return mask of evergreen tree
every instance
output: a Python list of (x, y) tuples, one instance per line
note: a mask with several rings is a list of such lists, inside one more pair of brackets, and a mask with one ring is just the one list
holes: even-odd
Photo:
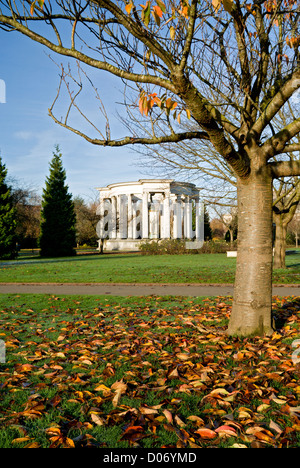
[(212, 238), (212, 231), (210, 225), (209, 214), (205, 205), (204, 210), (204, 240), (211, 240)]
[(57, 145), (53, 154), (53, 158), (50, 164), (50, 172), (49, 176), (46, 180), (46, 185), (43, 192), (41, 219), (41, 232), (39, 240), (39, 245), (41, 249), (40, 256), (56, 257), (75, 255), (76, 235), (75, 227), (76, 219), (71, 194), (68, 193), (68, 187), (65, 183), (66, 179), (66, 173), (62, 165), (61, 154)]
[(10, 188), (5, 181), (7, 173), (6, 168), (2, 161), (0, 156), (0, 259), (8, 259), (15, 258), (17, 254), (16, 243), (16, 236), (15, 232), (16, 228), (16, 212), (12, 197)]

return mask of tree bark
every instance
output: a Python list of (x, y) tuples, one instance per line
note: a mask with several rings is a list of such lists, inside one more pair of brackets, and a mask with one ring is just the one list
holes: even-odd
[(287, 224), (282, 221), (282, 216), (278, 215), (274, 215), (274, 220), (276, 225), (275, 240), (274, 251), (274, 255), (273, 268), (286, 268), (285, 258), (286, 244)]
[(270, 334), (272, 332), (271, 321), (272, 289), (272, 178), (263, 167), (260, 171), (254, 171), (245, 182), (238, 180), (238, 243), (237, 262), (235, 282), (233, 304), (228, 330), (228, 334), (241, 336)]

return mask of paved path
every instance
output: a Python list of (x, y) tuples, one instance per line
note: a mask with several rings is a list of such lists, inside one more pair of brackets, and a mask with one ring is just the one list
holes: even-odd
[[(89, 295), (136, 296), (158, 295), (157, 296), (165, 295), (186, 296), (233, 296), (233, 284), (184, 284), (180, 283), (176, 284), (136, 283), (67, 283), (0, 283), (0, 293), (11, 293), (15, 294), (30, 293), (40, 294)], [(273, 288), (273, 295), (280, 296), (300, 296), (300, 285), (275, 285)]]

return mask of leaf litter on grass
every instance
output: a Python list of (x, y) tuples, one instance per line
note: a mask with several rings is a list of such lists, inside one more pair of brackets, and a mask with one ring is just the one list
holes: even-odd
[(3, 308), (0, 317), (0, 338), (6, 341), (7, 362), (0, 365), (0, 389), (2, 396), (0, 404), (0, 441), (13, 447), (68, 447), (170, 447), (185, 448), (218, 447), (279, 447), (300, 447), (300, 403), (299, 364), (292, 361), (293, 344), (300, 335), (300, 298), (274, 298), (274, 321), (281, 326), (270, 337), (234, 338), (226, 336), (226, 328), (231, 309), (231, 298), (206, 298), (201, 301), (178, 298), (151, 297), (140, 300), (132, 298), (117, 304), (112, 300), (94, 300), (94, 306), (86, 308), (84, 299), (70, 302), (63, 298), (51, 296), (43, 306), (23, 303), (20, 295), (20, 304)]

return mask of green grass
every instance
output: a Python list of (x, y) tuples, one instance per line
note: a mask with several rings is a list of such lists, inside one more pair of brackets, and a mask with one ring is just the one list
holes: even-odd
[[(136, 298), (35, 295), (11, 295), (1, 294), (0, 299), (0, 338), (6, 343), (6, 362), (0, 365), (0, 448), (47, 447), (74, 447), (125, 448), (129, 447), (160, 448), (230, 447), (237, 443), (247, 447), (300, 447), (300, 406), (299, 368), (292, 364), (293, 341), (300, 338), (300, 302), (295, 298), (274, 298), (273, 310), (286, 320), (281, 329), (270, 337), (254, 337), (247, 339), (231, 338), (224, 334), (231, 309), (231, 298), (140, 297)], [(223, 434), (217, 431), (225, 427), (232, 429), (233, 433)], [(212, 435), (209, 440), (200, 431), (208, 429)]]
[[(90, 255), (67, 258), (51, 259), (29, 258), (25, 259), (21, 257), (16, 261), (0, 262), (0, 282), (57, 282), (64, 283), (88, 282), (150, 283), (234, 283), (236, 258), (226, 258), (226, 254), (175, 255), (153, 256), (142, 256), (138, 254), (106, 254), (104, 255)], [(286, 257), (287, 268), (283, 270), (273, 270), (273, 283), (300, 283), (300, 252)]]

